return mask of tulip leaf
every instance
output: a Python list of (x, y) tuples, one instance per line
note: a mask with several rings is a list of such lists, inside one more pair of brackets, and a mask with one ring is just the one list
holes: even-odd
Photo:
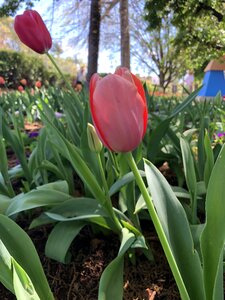
[(148, 141), (147, 146), (148, 159), (152, 161), (156, 158), (158, 152), (160, 147), (160, 143), (162, 139), (165, 135), (169, 127), (170, 121), (171, 123), (172, 118), (168, 118), (160, 122), (159, 124), (153, 131), (149, 137)]
[(71, 164), (84, 183), (89, 189), (94, 196), (102, 205), (105, 201), (105, 195), (100, 186), (96, 178), (86, 163), (81, 154), (80, 149), (75, 146), (66, 139), (62, 134), (54, 125), (42, 111), (42, 116), (47, 126), (48, 133), (52, 143), (56, 148)]
[(12, 280), (12, 272), (11, 257), (10, 253), (9, 253), (4, 244), (1, 239), (0, 241), (0, 282), (9, 290), (13, 293), (14, 293), (14, 290)]
[(74, 239), (79, 233), (80, 231), (86, 224), (85, 222), (77, 221), (73, 221), (69, 222), (61, 222), (56, 225), (51, 232), (48, 238), (45, 248), (45, 254), (49, 257), (63, 263), (67, 263), (70, 262), (71, 256), (69, 252), (68, 254), (68, 250), (71, 244)]
[(200, 300), (204, 300), (205, 298), (203, 286), (203, 275), (199, 255), (195, 249), (189, 224), (184, 209), (171, 188), (169, 184), (159, 170), (152, 164), (149, 161), (145, 160), (145, 169), (147, 181), (156, 210), (167, 239), (172, 251), (181, 275), (189, 295), (190, 299)]
[(187, 141), (187, 140), (181, 137), (180, 140), (182, 155), (184, 170), (185, 177), (187, 185), (191, 198), (192, 221), (195, 224), (197, 221), (197, 183), (195, 169), (193, 156), (188, 142)]
[(185, 109), (198, 95), (199, 91), (201, 90), (202, 86), (200, 87), (190, 94), (182, 103), (178, 104), (172, 112), (170, 116), (172, 118), (174, 117)]
[(173, 110), (170, 116), (163, 120), (160, 120), (160, 118), (157, 118), (160, 122), (158, 126), (152, 131), (148, 141), (147, 148), (148, 159), (152, 161), (154, 161), (157, 156), (158, 152), (160, 148), (160, 143), (163, 137), (168, 133), (171, 139), (173, 140), (174, 144), (178, 151), (179, 151), (179, 147), (178, 140), (176, 136), (173, 131), (169, 128), (170, 123), (173, 118), (181, 112), (195, 99), (199, 92), (200, 88), (199, 88), (191, 94), (180, 104)]
[[(52, 214), (55, 216), (61, 216), (60, 221), (71, 221), (71, 216), (77, 221), (79, 219), (86, 220), (88, 215), (88, 220), (95, 223), (105, 224), (106, 223), (102, 220), (107, 218), (107, 214), (103, 208), (99, 204), (97, 200), (90, 198), (80, 197), (82, 198), (72, 198), (60, 204), (55, 206), (47, 211), (47, 212), (42, 214), (37, 218), (32, 221), (30, 228), (58, 221), (58, 218), (51, 218)], [(46, 214), (49, 213), (49, 215)]]
[(212, 173), (209, 180), (207, 192), (206, 197), (206, 224), (201, 237), (201, 245), (203, 260), (204, 283), (206, 292), (206, 300), (220, 300), (224, 299), (223, 290), (223, 270), (222, 266), (223, 262), (223, 251), (225, 240), (225, 215), (224, 204), (225, 186), (224, 182), (225, 174), (225, 146), (223, 146), (214, 166)]
[(5, 213), (7, 209), (11, 203), (12, 199), (7, 196), (0, 194), (0, 214), (5, 214)]
[[(117, 192), (120, 191), (121, 188), (131, 182), (135, 180), (135, 178), (132, 172), (130, 172), (126, 174), (121, 178), (119, 179), (110, 187), (109, 194), (111, 196)], [(144, 177), (145, 177), (145, 172), (144, 172), (141, 170), (139, 170), (141, 176)]]
[(107, 266), (103, 272), (100, 280), (99, 287), (98, 300), (122, 300), (123, 298), (123, 274), (124, 260), (124, 256), (126, 252), (131, 246), (134, 243), (135, 239), (135, 235), (125, 228), (123, 228), (122, 231), (122, 239), (120, 248), (117, 257)]
[(46, 189), (33, 190), (25, 194), (20, 194), (12, 198), (12, 202), (9, 206), (6, 212), (7, 215), (10, 216), (20, 212), (23, 211), (38, 207), (50, 206), (54, 206), (72, 198), (73, 197), (68, 194), (66, 194), (55, 190), (51, 190), (46, 188)]
[(41, 300), (36, 292), (32, 283), (29, 277), (21, 266), (12, 258), (13, 274), (13, 282), (16, 298), (19, 300)]
[(96, 218), (101, 217), (101, 215), (92, 213), (87, 215), (78, 216), (72, 217), (65, 217), (59, 214), (52, 213), (48, 212), (45, 212), (46, 215), (52, 219), (56, 221), (67, 222), (78, 220), (81, 220), (92, 219), (96, 217)]
[(204, 181), (207, 188), (209, 181), (214, 164), (214, 157), (212, 148), (211, 143), (208, 132), (206, 130), (205, 135), (204, 142), (204, 146), (206, 158), (204, 170)]
[[(49, 286), (46, 278), (39, 258), (35, 248), (31, 240), (27, 234), (13, 221), (4, 215), (0, 215), (0, 239), (9, 253), (28, 275), (40, 299), (52, 300), (54, 299)], [(10, 288), (11, 284), (5, 285), (12, 290), (12, 288)], [(0, 259), (0, 265), (1, 263), (2, 256)], [(1, 246), (1, 254), (3, 248)], [(8, 265), (9, 262), (4, 265)]]

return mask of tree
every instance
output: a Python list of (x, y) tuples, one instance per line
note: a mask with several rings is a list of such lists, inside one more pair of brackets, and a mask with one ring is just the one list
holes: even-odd
[(164, 92), (170, 83), (177, 79), (181, 78), (183, 75), (187, 66), (186, 56), (183, 55), (183, 53), (178, 46), (173, 43), (176, 32), (175, 28), (172, 25), (169, 17), (163, 18), (160, 26), (156, 29), (150, 31), (146, 30), (148, 23), (144, 19), (142, 14), (144, 6), (144, 1), (140, 1), (131, 7), (132, 14), (130, 20), (132, 44), (131, 52), (133, 57), (135, 57), (138, 64), (148, 71), (149, 74), (155, 74), (159, 79), (159, 83)]
[(121, 55), (121, 66), (128, 67), (126, 68), (130, 69), (130, 34), (129, 21), (128, 4), (128, 0), (120, 0), (120, 39), (121, 51), (120, 49)]
[(28, 9), (32, 8), (35, 2), (40, 1), (38, 0), (5, 0), (3, 4), (1, 5), (0, 10), (0, 18), (6, 16), (14, 16), (15, 13), (19, 10), (24, 3), (26, 7), (26, 9)]
[(155, 0), (146, 0), (145, 9), (146, 13), (145, 17), (148, 23), (148, 29), (150, 30), (158, 28), (161, 24), (162, 20), (165, 16), (170, 16), (172, 24), (176, 27), (177, 31), (175, 39), (175, 43), (181, 48), (186, 50), (186, 55), (189, 55), (190, 61), (195, 69), (203, 66), (204, 67), (207, 62), (213, 58), (219, 57), (224, 53), (225, 47), (225, 34), (224, 36), (225, 25), (224, 14), (225, 2), (220, 0), (211, 0), (203, 1), (189, 0), (185, 1), (181, 0), (173, 1), (175, 0), (163, 0), (159, 1)]
[(88, 68), (87, 81), (89, 82), (92, 75), (93, 74), (97, 72), (98, 64), (99, 44), (100, 34), (100, 30), (101, 10), (101, 1), (99, 0), (92, 0), (91, 2), (90, 23), (89, 31), (88, 46)]

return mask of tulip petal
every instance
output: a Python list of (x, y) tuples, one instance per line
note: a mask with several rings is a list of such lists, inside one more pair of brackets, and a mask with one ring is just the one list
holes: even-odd
[(91, 100), (93, 120), (97, 130), (100, 134), (100, 137), (105, 145), (116, 152), (126, 152), (131, 151), (136, 148), (143, 138), (144, 128), (143, 116), (146, 109), (146, 106), (135, 85), (126, 79), (116, 74), (111, 74), (98, 81), (95, 87), (92, 100)]
[(36, 52), (41, 54), (45, 53), (51, 48), (52, 44), (52, 40), (50, 34), (39, 13), (33, 10), (27, 10), (21, 15), (17, 15), (15, 19), (14, 26), (14, 28), (20, 40), (27, 46)]

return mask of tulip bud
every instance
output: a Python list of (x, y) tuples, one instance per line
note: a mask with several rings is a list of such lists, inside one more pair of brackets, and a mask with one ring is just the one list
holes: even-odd
[(15, 19), (14, 26), (14, 28), (21, 42), (36, 52), (40, 54), (43, 54), (48, 52), (52, 45), (52, 40), (49, 32), (46, 26), (38, 12), (34, 10), (27, 10), (21, 15), (17, 15)]
[(99, 153), (102, 149), (102, 144), (96, 132), (95, 128), (92, 124), (88, 123), (87, 130), (87, 132), (88, 144), (91, 151)]

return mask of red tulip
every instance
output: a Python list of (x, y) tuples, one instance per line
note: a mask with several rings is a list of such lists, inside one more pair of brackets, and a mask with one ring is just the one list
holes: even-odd
[(35, 85), (37, 88), (41, 88), (42, 84), (41, 81), (37, 81), (36, 80)]
[(3, 77), (1, 75), (0, 78), (0, 85), (4, 85), (5, 83), (5, 81)]
[(27, 84), (27, 80), (25, 79), (21, 79), (20, 82), (23, 86), (26, 86)]
[(19, 87), (17, 88), (19, 92), (23, 92), (24, 90), (23, 86), (19, 85), (21, 86), (17, 86)]
[(147, 107), (144, 90), (139, 79), (126, 68), (118, 68), (114, 74), (110, 74), (102, 78), (97, 74), (93, 75), (90, 82), (90, 102), (92, 117), (97, 133), (105, 146), (111, 150), (118, 152), (128, 152), (134, 150), (142, 140), (147, 128)]
[(16, 16), (14, 24), (14, 28), (20, 40), (27, 46), (36, 52), (42, 54), (48, 52), (52, 45), (52, 40), (49, 32), (41, 17), (37, 11), (31, 10), (26, 10), (22, 15), (18, 15)]

